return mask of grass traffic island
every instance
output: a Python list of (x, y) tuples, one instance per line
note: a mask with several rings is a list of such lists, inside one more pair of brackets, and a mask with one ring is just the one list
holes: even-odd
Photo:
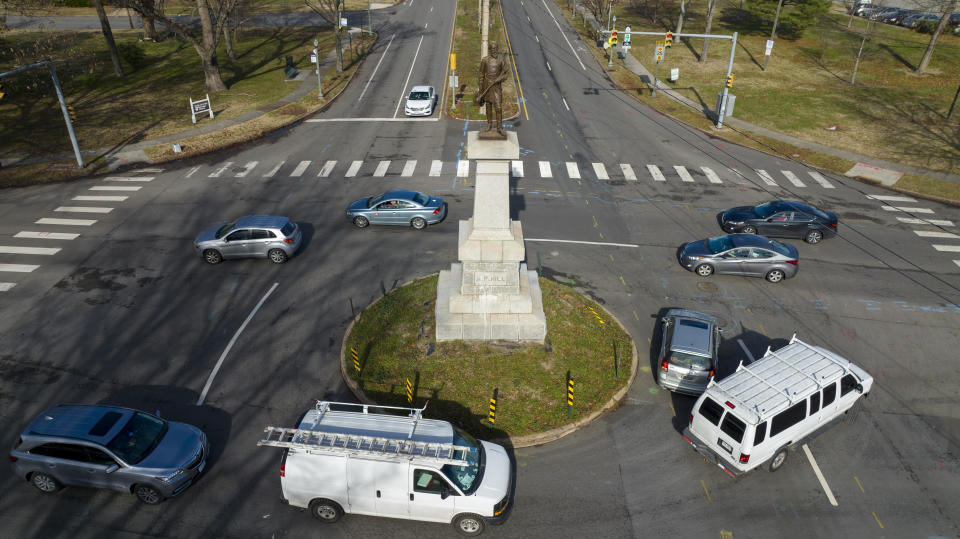
[[(397, 288), (370, 305), (355, 320), (344, 339), (342, 370), (351, 388), (363, 399), (382, 405), (408, 406), (407, 379), (412, 387), (414, 407), (421, 407), (429, 400), (426, 417), (445, 419), (482, 439), (510, 439), (514, 446), (535, 445), (563, 435), (554, 429), (569, 429), (611, 408), (624, 396), (636, 370), (635, 345), (620, 323), (595, 302), (562, 284), (540, 277), (548, 331), (545, 344), (498, 341), (494, 343), (459, 341), (438, 343), (435, 339), (435, 305), (438, 276), (434, 274)], [(568, 418), (567, 377), (569, 371), (574, 383), (572, 414)], [(498, 391), (495, 424), (488, 422), (490, 400), (496, 387)], [(616, 372), (618, 353), (620, 358), (619, 377)]]

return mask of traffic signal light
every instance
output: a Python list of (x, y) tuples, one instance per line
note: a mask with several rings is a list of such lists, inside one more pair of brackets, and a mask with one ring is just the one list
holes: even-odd
[(68, 114), (71, 120), (74, 121), (76, 120), (76, 116), (75, 111), (73, 106), (67, 106), (68, 112)]
[(665, 48), (669, 49), (671, 47), (673, 39), (673, 33), (671, 32), (667, 32), (665, 38)]
[(611, 34), (610, 41), (612, 47), (616, 47), (618, 42), (618, 32), (614, 29)]
[(727, 76), (726, 87), (728, 88), (732, 88), (733, 82), (733, 75), (732, 73)]

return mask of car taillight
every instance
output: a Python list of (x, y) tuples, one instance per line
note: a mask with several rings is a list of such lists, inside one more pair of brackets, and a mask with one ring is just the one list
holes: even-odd
[(709, 373), (709, 377), (712, 378), (713, 378), (715, 374), (715, 370), (714, 369), (710, 369)]
[(441, 209), (439, 206), (438, 208), (433, 211), (433, 215), (436, 215), (440, 213)]
[(692, 424), (693, 419), (693, 415), (692, 412), (689, 416), (689, 419), (688, 424)]
[(838, 226), (838, 224), (836, 223), (831, 223), (830, 226), (834, 228), (837, 228)]
[(750, 456), (746, 454), (741, 454), (739, 458), (739, 462), (742, 463), (748, 463), (749, 461)]
[(19, 459), (18, 458), (12, 455), (9, 455), (9, 461), (11, 462), (15, 462)]
[(793, 265), (798, 265), (798, 260), (794, 259), (795, 260), (787, 260), (786, 263)]
[(280, 469), (280, 475), (281, 477), (285, 477), (285, 466), (287, 458), (288, 450), (284, 450), (282, 456), (281, 464)]
[(666, 372), (668, 372), (669, 368), (669, 364), (667, 359), (663, 358), (661, 362), (661, 371)]
[(284, 243), (290, 244), (294, 243), (294, 238), (290, 237), (292, 238), (284, 238)]

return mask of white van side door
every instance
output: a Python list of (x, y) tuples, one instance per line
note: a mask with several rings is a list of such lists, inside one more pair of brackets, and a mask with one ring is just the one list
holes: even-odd
[(416, 466), (411, 466), (411, 479), (409, 513), (411, 519), (449, 523), (455, 514), (455, 502), (460, 496), (459, 492), (452, 486), (440, 472)]
[(377, 515), (378, 486), (377, 482), (382, 471), (378, 465), (385, 464), (396, 466), (396, 464), (351, 458), (347, 457), (348, 508), (344, 508), (350, 513)]
[(409, 463), (404, 461), (394, 462), (368, 461), (372, 466), (373, 474), (376, 479), (376, 515), (398, 518), (409, 518), (408, 509), (408, 477)]

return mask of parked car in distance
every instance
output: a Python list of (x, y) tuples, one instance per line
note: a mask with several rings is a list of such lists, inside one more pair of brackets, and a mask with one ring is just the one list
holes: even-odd
[(881, 13), (876, 19), (880, 21), (889, 24), (897, 24), (898, 20), (913, 13), (915, 11), (905, 8), (891, 8)]
[(706, 314), (683, 309), (669, 309), (662, 319), (662, 328), (661, 348), (659, 357), (658, 384), (663, 388), (675, 392), (692, 395), (699, 395), (706, 389), (716, 372), (720, 339), (720, 330), (716, 318)]
[(900, 11), (903, 8), (895, 7), (884, 7), (877, 10), (872, 14), (871, 19), (876, 20), (882, 21), (886, 18)]
[(948, 25), (956, 27), (956, 26), (960, 25), (960, 12), (953, 12), (948, 20)]
[(437, 96), (432, 86), (414, 86), (411, 91), (406, 100), (405, 107), (405, 114), (408, 116), (431, 116), (437, 101)]
[(678, 252), (678, 260), (683, 267), (704, 277), (709, 276), (714, 273), (763, 277), (770, 282), (775, 283), (794, 276), (798, 268), (798, 251), (791, 245), (754, 234), (730, 234), (712, 238), (690, 242), (682, 246)]
[(200, 429), (191, 425), (166, 420), (151, 414), (127, 408), (97, 405), (58, 405), (48, 409), (33, 420), (20, 435), (12, 449), (9, 458), (16, 476), (29, 482), (43, 493), (54, 493), (64, 486), (75, 486), (110, 489), (135, 494), (140, 501), (147, 504), (155, 504), (180, 493), (190, 485), (204, 469), (209, 452), (207, 437)]
[(754, 206), (742, 206), (732, 208), (721, 213), (718, 218), (720, 226), (725, 232), (734, 233), (758, 234), (773, 237), (799, 238), (814, 245), (826, 238), (836, 235), (838, 224), (837, 216), (832, 212), (821, 210), (808, 204), (796, 201), (774, 200)]
[(920, 13), (909, 16), (903, 19), (902, 26), (909, 28), (916, 28), (920, 23), (925, 21), (929, 23), (933, 23), (939, 21), (940, 17), (937, 15), (929, 13)]
[(912, 9), (902, 9), (901, 11), (894, 15), (892, 21), (884, 21), (887, 22), (891, 22), (894, 24), (902, 26), (904, 19), (919, 13), (919, 11)]
[(219, 224), (201, 232), (194, 241), (194, 248), (209, 264), (219, 264), (223, 259), (238, 258), (268, 258), (273, 262), (279, 264), (286, 262), (300, 247), (302, 236), (299, 226), (286, 217), (253, 215), (244, 217), (225, 224)]
[(423, 229), (427, 226), (441, 222), (446, 217), (447, 207), (442, 198), (430, 196), (416, 191), (406, 190), (392, 190), (373, 197), (360, 199), (351, 203), (346, 211), (346, 217), (358, 228), (364, 228), (371, 224), (397, 225), (410, 226), (418, 230)]

